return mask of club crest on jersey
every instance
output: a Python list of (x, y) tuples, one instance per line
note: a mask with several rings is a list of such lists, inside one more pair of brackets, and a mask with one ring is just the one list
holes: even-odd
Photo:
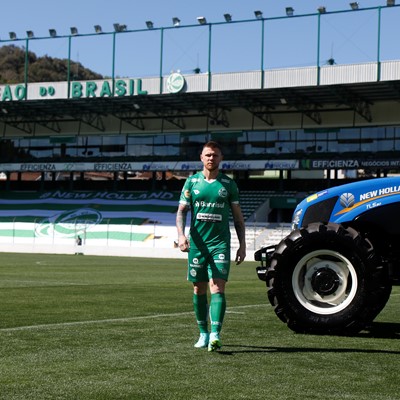
[(227, 190), (225, 188), (221, 188), (218, 193), (220, 197), (224, 198), (227, 197)]

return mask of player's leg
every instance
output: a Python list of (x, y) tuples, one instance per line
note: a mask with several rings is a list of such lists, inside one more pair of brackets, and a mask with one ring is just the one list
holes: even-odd
[(210, 309), (211, 331), (208, 350), (213, 351), (217, 350), (222, 346), (220, 336), (226, 309), (225, 287), (229, 275), (230, 259), (230, 250), (222, 251), (218, 250), (214, 255), (209, 269), (210, 289), (211, 294)]
[(208, 318), (208, 311), (207, 290), (208, 282), (197, 282), (192, 284), (194, 288), (193, 299), (193, 305), (198, 327), (200, 332), (200, 335), (198, 340), (194, 346), (198, 348), (204, 348), (208, 346), (209, 341)]
[(209, 341), (208, 318), (208, 304), (207, 297), (208, 277), (203, 258), (199, 252), (191, 249), (188, 256), (188, 280), (193, 283), (193, 306), (197, 323), (200, 333), (199, 339), (194, 346), (198, 348), (204, 348), (208, 346)]
[(209, 339), (209, 343), (208, 350), (213, 351), (217, 350), (222, 347), (220, 336), (221, 331), (226, 309), (225, 286), (226, 281), (218, 278), (210, 279), (210, 290), (211, 294), (210, 309), (211, 331)]
[(210, 279), (210, 289), (211, 295), (210, 310), (211, 328), (211, 332), (219, 332), (221, 331), (226, 309), (225, 287), (226, 281), (218, 278)]

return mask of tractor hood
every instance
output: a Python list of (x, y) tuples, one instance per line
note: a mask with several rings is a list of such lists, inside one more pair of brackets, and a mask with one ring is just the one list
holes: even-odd
[(293, 214), (292, 229), (307, 225), (312, 222), (330, 222), (341, 223), (351, 221), (365, 212), (377, 207), (400, 201), (400, 177), (395, 177), (391, 178), (377, 178), (350, 183), (338, 186), (321, 191), (309, 196), (299, 203)]

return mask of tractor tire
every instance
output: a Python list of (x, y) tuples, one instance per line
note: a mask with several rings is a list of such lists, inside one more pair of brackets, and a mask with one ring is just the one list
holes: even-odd
[(273, 254), (266, 276), (266, 281), (268, 288), (268, 297), (277, 315), (289, 328), (298, 333), (352, 335), (367, 327), (384, 307), (390, 295), (391, 287), (386, 268), (376, 254), (371, 243), (352, 228), (346, 228), (339, 224), (312, 223), (306, 227), (294, 231), (279, 243)]

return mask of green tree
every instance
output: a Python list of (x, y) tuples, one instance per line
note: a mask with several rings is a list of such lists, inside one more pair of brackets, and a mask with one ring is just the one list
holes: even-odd
[[(63, 59), (53, 58), (47, 55), (38, 58), (35, 53), (28, 51), (28, 82), (47, 82), (68, 81), (68, 59)], [(0, 83), (4, 84), (23, 83), (25, 78), (25, 62), (26, 52), (24, 47), (18, 47), (14, 45), (0, 46)], [(70, 80), (84, 80), (103, 79), (102, 75), (94, 72), (86, 68), (80, 63), (72, 61), (70, 63)]]

